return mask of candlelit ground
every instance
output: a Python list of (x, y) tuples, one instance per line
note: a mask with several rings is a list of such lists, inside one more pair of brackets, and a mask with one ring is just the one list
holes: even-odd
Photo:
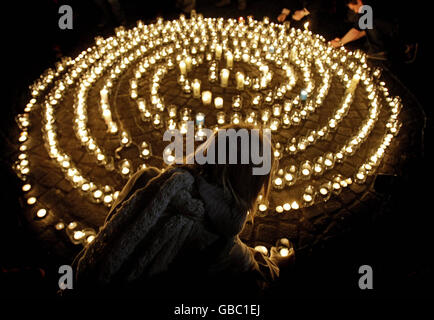
[[(404, 107), (399, 117), (403, 125), (399, 134), (393, 142), (375, 176), (369, 178), (365, 184), (353, 184), (327, 202), (287, 213), (256, 218), (254, 224), (248, 223), (240, 236), (247, 244), (271, 246), (278, 238), (287, 237), (295, 244), (297, 261), (295, 269), (283, 276), (269, 294), (273, 299), (284, 296), (299, 297), (376, 297), (427, 296), (433, 266), (425, 259), (429, 252), (428, 242), (429, 228), (424, 219), (431, 213), (423, 207), (430, 199), (429, 188), (421, 185), (430, 178), (431, 171), (426, 165), (429, 159), (424, 152), (424, 143), (430, 136), (424, 135), (425, 115), (418, 99), (426, 103), (417, 74), (423, 67), (423, 56), (412, 66), (384, 64), (383, 78), (392, 94), (401, 96)], [(34, 280), (26, 290), (17, 289), (15, 295), (39, 295), (50, 297), (55, 295), (59, 264), (69, 264), (81, 247), (72, 244), (63, 231), (55, 231), (53, 216), (37, 220), (21, 198), (21, 184), (9, 167), (16, 157), (19, 130), (11, 120), (23, 107), (27, 98), (26, 86), (53, 61), (52, 51), (47, 51), (51, 55), (33, 54), (32, 61), (18, 67), (24, 78), (12, 78), (12, 108), (6, 109), (2, 121), (2, 134), (6, 143), (2, 154), (3, 202), (9, 207), (3, 213), (0, 266), (5, 269), (30, 267), (32, 271), (38, 268), (45, 270), (45, 277), (40, 282)], [(32, 194), (52, 208), (56, 208), (56, 220), (78, 221), (97, 229), (103, 222), (108, 208), (82, 200), (80, 195), (54, 166), (48, 157), (41, 137), (31, 140), (32, 176), (38, 183)], [(73, 113), (66, 108), (56, 111), (56, 120), (62, 128), (60, 143), (67, 146), (74, 160), (83, 171), (108, 184), (119, 186), (126, 182), (118, 175), (107, 175), (79, 145), (71, 125)], [(82, 25), (76, 23), (76, 29), (69, 36), (69, 44), (57, 32), (48, 39), (32, 40), (35, 44), (44, 42), (49, 46), (56, 42), (64, 53), (73, 56), (88, 47), (98, 33), (109, 34), (112, 26), (99, 30), (83, 8), (77, 8)], [(127, 72), (120, 81), (116, 103), (122, 111), (117, 115), (128, 128), (133, 137), (143, 137), (152, 144), (154, 155), (162, 154), (161, 136), (151, 127), (142, 128), (138, 114), (130, 106), (128, 89), (131, 72)], [(318, 144), (307, 151), (306, 155), (318, 153), (325, 147), (333, 149), (351, 136), (352, 128), (359, 126), (368, 109), (352, 108), (348, 116), (342, 123), (333, 138), (324, 145)], [(211, 119), (214, 111), (203, 107), (192, 98), (183, 97), (174, 77), (167, 77), (161, 89), (167, 103), (181, 104), (186, 100), (197, 111), (204, 111), (206, 119)], [(266, 15), (275, 18), (281, 9), (277, 3), (254, 1), (243, 14), (253, 14), (257, 20)], [(372, 265), (375, 276), (375, 291), (361, 291), (358, 287), (358, 267), (365, 264)], [(236, 3), (227, 8), (215, 9), (207, 0), (198, 4), (198, 11), (207, 16), (238, 17)], [(343, 166), (340, 173), (347, 174), (363, 160), (378, 140), (373, 139), (361, 148), (350, 164)], [(89, 123), (96, 135), (103, 136), (106, 129), (96, 107), (88, 109)], [(321, 123), (323, 118), (319, 115), (311, 118), (298, 128), (281, 134), (282, 139), (303, 133)], [(339, 102), (343, 92), (334, 88), (329, 94), (321, 112), (326, 118)], [(128, 24), (133, 25), (136, 18), (149, 22), (153, 17), (141, 17), (133, 5), (125, 6)], [(14, 284), (23, 281), (22, 273), (1, 274), (12, 293)], [(32, 131), (41, 132), (41, 119), (39, 113), (32, 113)], [(235, 92), (216, 87), (211, 90), (229, 101)], [(336, 25), (324, 26), (324, 35), (332, 35), (339, 29)], [(107, 136), (103, 144), (114, 147), (120, 142)], [(174, 18), (179, 13), (174, 10), (165, 10), (164, 18)], [(361, 90), (356, 96), (355, 104), (362, 104), (365, 98)], [(138, 155), (129, 149), (123, 156), (132, 158)], [(89, 104), (96, 103), (98, 96), (89, 96)], [(154, 159), (148, 164), (160, 165), (161, 161)], [(252, 72), (246, 64), (243, 71)], [(29, 275), (31, 280), (38, 277)]]

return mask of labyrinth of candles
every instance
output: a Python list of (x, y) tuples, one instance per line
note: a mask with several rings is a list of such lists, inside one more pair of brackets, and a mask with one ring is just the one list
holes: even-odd
[[(57, 232), (65, 232), (74, 244), (84, 244), (94, 239), (96, 231), (86, 223), (86, 216), (92, 214), (80, 208), (79, 220), (63, 213), (74, 208), (73, 200), (100, 214), (101, 222), (127, 180), (136, 171), (147, 166), (163, 167), (176, 159), (162, 138), (164, 131), (176, 129), (186, 135), (191, 128), (186, 123), (193, 121), (197, 144), (204, 140), (203, 128), (216, 129), (226, 124), (246, 123), (271, 130), (275, 155), (280, 160), (272, 179), (272, 190), (269, 200), (259, 197), (257, 216), (278, 218), (340, 196), (342, 191), (354, 184), (364, 185), (375, 174), (387, 150), (400, 128), (398, 116), (402, 106), (400, 97), (391, 97), (378, 69), (369, 67), (362, 52), (331, 48), (322, 36), (314, 34), (306, 26), (304, 30), (290, 28), (289, 24), (275, 24), (268, 20), (208, 18), (194, 13), (189, 19), (182, 15), (179, 19), (171, 21), (158, 20), (153, 24), (146, 25), (140, 20), (133, 29), (117, 28), (114, 36), (105, 39), (97, 37), (94, 45), (81, 53), (75, 59), (65, 58), (48, 70), (30, 87), (31, 97), (23, 112), (16, 117), (20, 130), (18, 158), (13, 167), (20, 179), (26, 205), (35, 221), (48, 219)], [(44, 184), (42, 179), (60, 178), (68, 182), (62, 197), (68, 205), (58, 206), (53, 200), (53, 192), (41, 197)], [(35, 147), (40, 139), (42, 148)]]

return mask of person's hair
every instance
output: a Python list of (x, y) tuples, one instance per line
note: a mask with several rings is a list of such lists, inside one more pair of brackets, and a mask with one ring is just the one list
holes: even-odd
[(358, 0), (345, 0), (345, 5), (352, 4), (356, 5), (357, 3), (358, 5)]
[[(226, 135), (226, 159), (225, 164), (218, 164), (218, 130), (205, 142), (208, 147), (214, 142), (215, 150), (215, 164), (210, 164), (206, 163), (202, 165), (197, 163), (180, 165), (194, 174), (203, 176), (207, 182), (221, 186), (225, 193), (229, 194), (234, 200), (237, 207), (245, 212), (249, 211), (253, 214), (256, 210), (256, 201), (261, 191), (264, 199), (267, 199), (270, 191), (271, 180), (276, 164), (272, 142), (267, 137), (263, 135), (262, 130), (251, 130), (258, 128), (245, 124), (239, 125), (229, 125), (225, 126), (220, 129), (235, 129), (236, 132), (241, 129), (245, 129), (248, 131), (249, 145), (249, 151), (250, 151), (252, 136), (257, 135), (259, 139), (259, 150), (264, 150), (264, 147), (270, 148), (271, 164), (270, 172), (264, 175), (253, 175), (253, 168), (261, 166), (263, 164), (254, 164), (252, 160), (252, 152), (249, 152), (249, 158), (248, 164), (241, 164), (241, 151), (242, 153), (241, 139), (237, 137), (237, 164), (229, 164), (229, 146), (228, 135)], [(202, 152), (207, 156), (207, 146), (205, 150), (199, 149), (194, 153)]]

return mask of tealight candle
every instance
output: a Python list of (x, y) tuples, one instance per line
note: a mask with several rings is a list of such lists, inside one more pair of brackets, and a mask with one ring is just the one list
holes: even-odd
[(202, 94), (202, 103), (205, 105), (210, 105), (212, 101), (212, 95), (211, 91), (203, 91)]
[(230, 71), (227, 69), (223, 69), (220, 71), (220, 75), (221, 85), (222, 87), (226, 87), (228, 86), (228, 82)]
[(223, 103), (224, 101), (222, 97), (216, 97), (214, 100), (214, 104), (216, 109), (222, 109), (223, 107)]
[(284, 186), (283, 180), (279, 177), (278, 177), (274, 180), (273, 185), (276, 189), (282, 189)]
[(47, 213), (47, 210), (43, 208), (41, 209), (39, 209), (36, 214), (37, 217), (41, 219), (45, 217)]
[(231, 122), (234, 124), (239, 124), (241, 120), (241, 114), (237, 112), (235, 112), (231, 117)]
[(304, 195), (303, 193), (303, 198), (305, 205), (309, 205), (313, 202), (314, 198), (314, 190), (313, 186), (309, 185), (305, 190)]
[(168, 115), (170, 119), (176, 118), (177, 114), (177, 107), (174, 105), (170, 105), (167, 110), (168, 111)]
[(196, 125), (199, 126), (204, 126), (205, 120), (205, 114), (203, 113), (200, 113), (196, 114)]
[(153, 120), (153, 124), (154, 128), (157, 128), (155, 129), (161, 128), (163, 124), (162, 122), (161, 115), (157, 113), (157, 114), (154, 115)]
[(225, 122), (225, 112), (221, 111), (220, 113), (219, 111), (216, 115), (217, 119), (217, 123), (220, 125), (224, 124)]
[(270, 127), (271, 131), (275, 132), (276, 131), (278, 130), (280, 123), (279, 119), (275, 118), (272, 118), (270, 122)]
[(301, 165), (300, 169), (301, 177), (306, 180), (310, 178), (312, 171), (312, 164), (311, 162), (307, 160)]
[(242, 97), (239, 95), (237, 95), (233, 97), (232, 102), (232, 106), (233, 110), (240, 110), (242, 105)]

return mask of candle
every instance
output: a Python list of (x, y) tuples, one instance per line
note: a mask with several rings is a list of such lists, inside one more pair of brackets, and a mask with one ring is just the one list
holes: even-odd
[(255, 124), (256, 122), (256, 112), (252, 112), (254, 111), (250, 112), (246, 119), (246, 122), (249, 124)]
[(308, 92), (307, 91), (303, 89), (302, 91), (301, 89), (300, 96), (300, 100), (302, 101), (306, 101), (307, 99)]
[(220, 60), (221, 59), (222, 51), (222, 46), (221, 44), (217, 44), (216, 46), (215, 57), (216, 55), (216, 60)]
[(193, 97), (196, 98), (200, 98), (201, 96), (200, 92), (201, 82), (199, 79), (194, 79), (193, 82)]
[(141, 150), (140, 157), (144, 159), (148, 159), (152, 154), (150, 145), (148, 144), (144, 141), (141, 145)]
[(159, 115), (158, 113), (154, 115), (153, 120), (153, 124), (154, 128), (156, 128), (157, 129), (162, 127), (163, 123), (162, 124), (160, 113)]
[(233, 55), (231, 51), (228, 51), (226, 54), (226, 60), (227, 68), (229, 68), (229, 69), (233, 67)]
[(211, 91), (203, 91), (202, 94), (202, 103), (205, 105), (210, 105), (212, 101), (212, 95)]
[(308, 205), (312, 204), (312, 203), (314, 199), (314, 190), (313, 186), (309, 185), (305, 190), (304, 194), (303, 195), (303, 199), (305, 204)]
[(334, 156), (332, 152), (328, 152), (330, 153), (327, 153), (325, 157), (324, 164), (326, 167), (331, 168), (334, 164), (335, 160)]
[(106, 104), (108, 104), (108, 90), (105, 88), (104, 88), (100, 91), (101, 103)]
[(237, 95), (232, 98), (232, 106), (233, 110), (237, 110), (241, 109), (242, 103), (242, 97), (239, 95)]
[(179, 64), (180, 72), (182, 75), (186, 75), (187, 73), (187, 66), (185, 61), (183, 59)]
[(310, 178), (312, 171), (312, 164), (311, 162), (307, 160), (301, 165), (300, 169), (301, 177), (306, 180)]
[(185, 80), (185, 82), (183, 88), (183, 92), (188, 95), (191, 94), (191, 90), (192, 92), (189, 80)]
[(244, 85), (245, 77), (243, 73), (241, 72), (237, 72), (236, 75), (236, 80), (237, 88), (238, 90), (242, 90), (244, 89)]
[(204, 126), (205, 120), (205, 114), (203, 113), (198, 113), (196, 116), (196, 125), (199, 126)]
[(222, 87), (226, 87), (228, 86), (228, 82), (230, 71), (227, 69), (223, 69), (220, 71), (221, 85)]
[(176, 119), (171, 118), (166, 121), (166, 128), (169, 130), (175, 130), (177, 125), (176, 121), (174, 120)]
[(214, 100), (214, 104), (216, 109), (222, 109), (223, 107), (223, 101), (224, 101), (222, 97), (216, 97)]
[(168, 112), (169, 118), (174, 119), (172, 118), (176, 118), (177, 112), (177, 107), (174, 105), (170, 105), (167, 110)]
[(192, 67), (192, 60), (190, 56), (188, 56), (185, 58), (186, 70), (187, 72), (191, 71)]
[(273, 106), (273, 116), (278, 117), (282, 114), (281, 113), (282, 106), (277, 104)]
[(277, 189), (283, 189), (284, 185), (283, 180), (279, 177), (277, 177), (274, 181), (274, 182), (273, 186)]
[(239, 124), (241, 120), (241, 114), (237, 112), (235, 112), (231, 117), (231, 122), (234, 124)]
[(225, 112), (221, 111), (220, 113), (219, 111), (216, 115), (217, 119), (217, 123), (220, 125), (224, 124), (225, 122)]

